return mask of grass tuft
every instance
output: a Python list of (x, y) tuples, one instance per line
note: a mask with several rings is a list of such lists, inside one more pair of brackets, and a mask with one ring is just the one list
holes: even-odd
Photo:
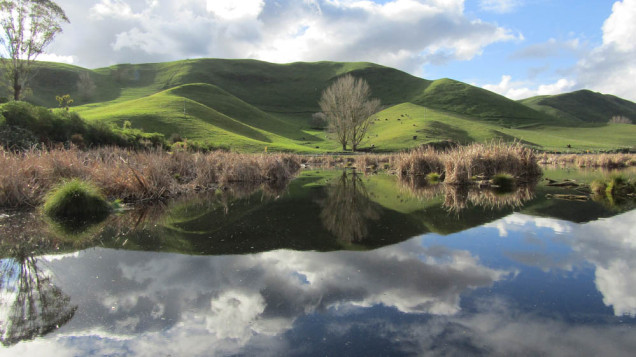
[(57, 221), (74, 222), (79, 223), (101, 221), (110, 213), (111, 207), (95, 185), (89, 182), (78, 179), (74, 179), (62, 183), (54, 188), (46, 195), (43, 210), (45, 214)]

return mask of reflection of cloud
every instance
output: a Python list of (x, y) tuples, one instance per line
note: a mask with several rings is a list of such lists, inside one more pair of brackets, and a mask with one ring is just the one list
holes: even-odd
[(546, 228), (560, 234), (571, 232), (573, 224), (568, 222), (547, 218), (537, 217), (516, 213), (514, 213), (498, 221), (485, 224), (484, 227), (492, 227), (498, 229), (500, 237), (504, 237), (508, 236), (508, 233), (512, 231), (527, 231), (529, 227), (542, 228)]
[(410, 352), (416, 354), (426, 350), (433, 355), (460, 355), (523, 356), (600, 356), (625, 356), (632, 355), (636, 344), (632, 330), (627, 326), (571, 325), (559, 319), (550, 319), (519, 312), (499, 301), (489, 300), (479, 305), (477, 313), (465, 318), (435, 318), (429, 321), (425, 325), (397, 326), (393, 329), (400, 329), (400, 337), (408, 339), (414, 347)]
[[(79, 307), (77, 315), (57, 336), (59, 344), (84, 345), (76, 339), (111, 341), (111, 348), (139, 355), (168, 354), (272, 354), (285, 348), (284, 342), (275, 338), (291, 328), (299, 317), (319, 311), (339, 311), (379, 305), (394, 307), (399, 311), (451, 315), (459, 311), (460, 295), (470, 289), (489, 285), (505, 276), (506, 272), (487, 268), (481, 265), (476, 257), (465, 251), (455, 251), (440, 247), (423, 248), (415, 239), (403, 244), (369, 252), (340, 252), (326, 253), (287, 251), (275, 251), (249, 256), (194, 257), (181, 255), (115, 251), (96, 249), (82, 252), (78, 257), (50, 261), (49, 265), (56, 275), (66, 277), (62, 283)], [(82, 281), (81, 287), (71, 282)]]
[(604, 304), (613, 306), (616, 315), (627, 315), (636, 316), (636, 224), (636, 210), (608, 219), (603, 219), (580, 226), (574, 231), (572, 246), (574, 250), (596, 266), (596, 283), (597, 287), (604, 297)]
[(549, 252), (534, 252), (530, 255), (519, 253), (508, 253), (507, 255), (524, 264), (535, 265), (545, 270), (556, 268), (569, 270), (576, 261), (592, 263), (596, 268), (595, 272), (597, 289), (603, 294), (605, 304), (613, 307), (616, 315), (627, 315), (636, 316), (636, 258), (636, 214), (635, 210), (609, 219), (603, 219), (579, 225), (554, 219), (533, 217), (516, 213), (498, 221), (485, 225), (498, 229), (500, 236), (505, 237), (511, 232), (516, 231), (525, 232), (529, 227), (549, 229), (558, 234), (569, 233), (565, 235), (559, 235), (559, 240), (570, 246), (573, 251), (567, 258), (554, 259)]

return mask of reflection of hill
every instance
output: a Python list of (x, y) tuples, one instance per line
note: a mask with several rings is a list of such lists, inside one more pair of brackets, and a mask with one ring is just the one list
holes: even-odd
[[(516, 211), (539, 216), (548, 216), (578, 222), (583, 222), (611, 216), (616, 213), (594, 201), (580, 202), (546, 199), (546, 194), (564, 192), (564, 188), (548, 187), (542, 184), (534, 188), (521, 188), (512, 193), (502, 194), (481, 190), (453, 190), (443, 186), (412, 182), (400, 185), (395, 176), (383, 175), (362, 176), (351, 172), (331, 171), (305, 171), (287, 187), (235, 187), (225, 191), (190, 197), (131, 211), (119, 216), (113, 216), (106, 222), (80, 238), (68, 239), (54, 248), (66, 251), (75, 246), (85, 247), (100, 242), (103, 246), (121, 249), (172, 252), (209, 255), (226, 254), (242, 254), (281, 249), (328, 251), (348, 249), (373, 249), (402, 241), (414, 236), (427, 233), (452, 234), (505, 217)], [(7, 225), (0, 226), (0, 236), (13, 236)], [(29, 227), (39, 227), (34, 218)], [(28, 235), (37, 236), (39, 231), (35, 230)]]

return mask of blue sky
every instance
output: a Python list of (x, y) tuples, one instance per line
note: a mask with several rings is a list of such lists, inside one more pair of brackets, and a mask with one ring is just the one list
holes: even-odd
[(204, 57), (227, 58), (250, 58), (281, 63), (299, 61), (369, 61), (397, 68), (428, 79), (448, 77), (483, 87), (515, 99), (542, 94), (554, 94), (585, 88), (636, 100), (636, 42), (631, 38), (636, 32), (636, 0), (597, 0), (591, 1), (569, 0), (225, 0), (96, 0), (87, 1), (57, 0), (71, 20), (42, 59), (61, 61), (92, 68), (121, 63), (155, 62)]

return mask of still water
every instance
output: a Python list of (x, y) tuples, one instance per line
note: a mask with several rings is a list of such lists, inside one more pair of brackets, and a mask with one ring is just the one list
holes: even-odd
[[(455, 190), (409, 182), (398, 182), (396, 177), (333, 171), (306, 171), (286, 187), (240, 187), (121, 213), (100, 224), (80, 230), (63, 229), (32, 213), (0, 216), (1, 253), (0, 280), (0, 355), (82, 356), (89, 355), (127, 356), (290, 355), (350, 356), (403, 355), (632, 355), (636, 349), (636, 215), (632, 202), (585, 201), (553, 199), (554, 194), (573, 193), (572, 189), (545, 186), (545, 181), (504, 194), (487, 191)], [(557, 178), (575, 174), (556, 170), (545, 174)]]

